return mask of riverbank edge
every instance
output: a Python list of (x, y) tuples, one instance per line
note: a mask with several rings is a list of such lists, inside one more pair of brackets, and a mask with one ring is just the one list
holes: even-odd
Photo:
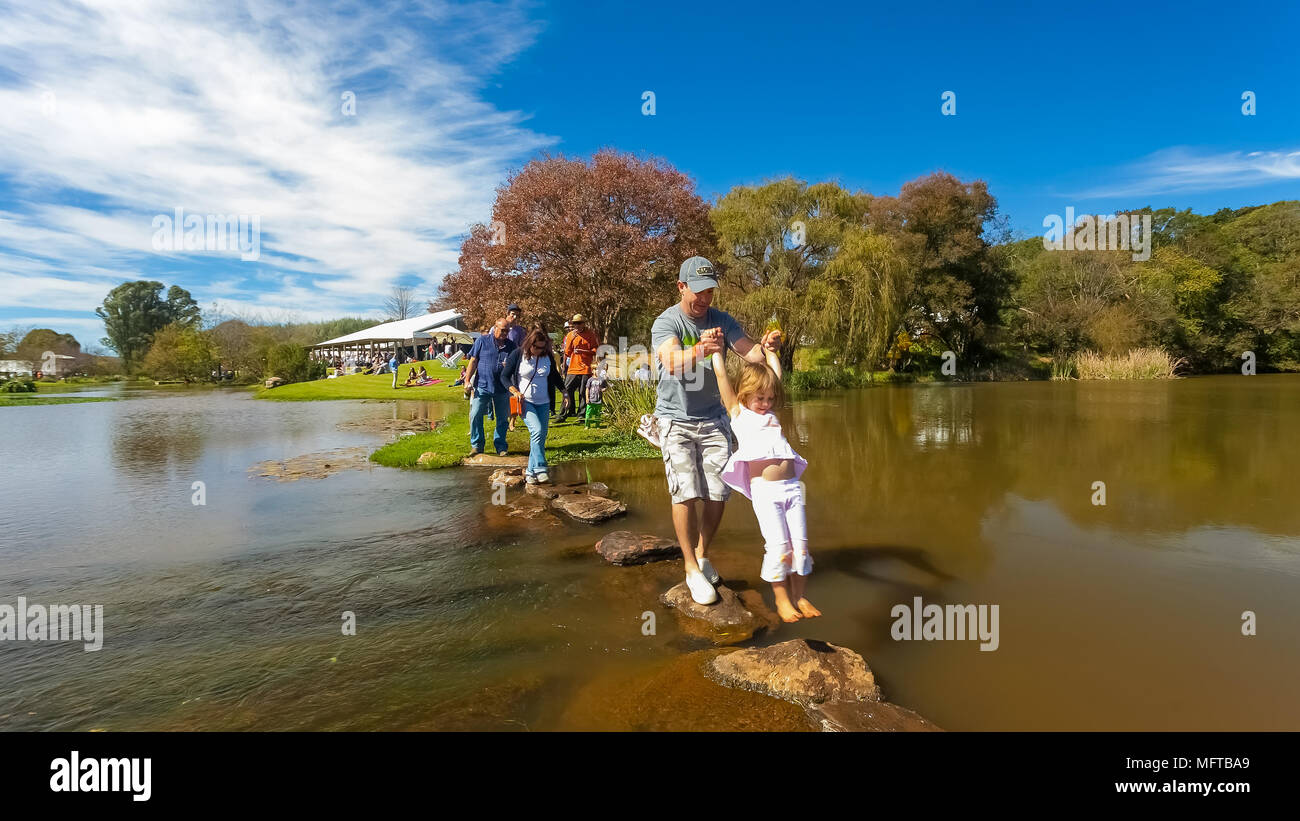
[[(437, 469), (459, 466), (470, 453), (468, 413), (445, 416), (433, 431), (403, 436), (371, 453), (370, 460), (383, 466), (402, 468)], [(548, 431), (546, 452), (548, 464), (594, 459), (660, 459), (660, 452), (638, 436), (629, 436), (611, 428), (583, 428), (578, 421), (558, 425), (552, 424)], [(507, 434), (508, 454), (527, 457), (530, 445), (528, 428), (520, 420), (515, 431)], [(492, 420), (485, 420), (486, 445), (490, 448), (493, 429)], [(421, 462), (421, 457), (427, 453), (433, 454)]]

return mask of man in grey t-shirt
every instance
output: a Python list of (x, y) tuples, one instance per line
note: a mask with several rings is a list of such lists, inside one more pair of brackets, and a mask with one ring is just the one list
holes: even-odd
[(697, 255), (681, 264), (677, 288), (681, 300), (663, 312), (653, 324), (651, 334), (659, 376), (655, 414), (672, 504), (674, 526), (683, 555), (689, 589), (695, 602), (708, 604), (718, 600), (714, 587), (721, 579), (705, 555), (721, 519), (730, 490), (720, 476), (732, 452), (730, 425), (712, 369), (711, 355), (731, 349), (750, 362), (765, 362), (764, 349), (778, 350), (776, 331), (765, 337), (761, 346), (748, 337), (731, 315), (710, 306), (717, 283), (712, 263)]

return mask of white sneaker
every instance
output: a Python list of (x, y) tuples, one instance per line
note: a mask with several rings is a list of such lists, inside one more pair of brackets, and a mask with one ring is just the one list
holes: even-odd
[(701, 572), (688, 572), (686, 576), (686, 583), (693, 599), (696, 603), (705, 605), (715, 603), (718, 599), (717, 592)]
[(701, 572), (711, 585), (715, 586), (721, 583), (721, 577), (707, 558), (702, 558), (697, 561)]
[(548, 484), (550, 481), (548, 472), (543, 471), (536, 474), (536, 482), (539, 484)]

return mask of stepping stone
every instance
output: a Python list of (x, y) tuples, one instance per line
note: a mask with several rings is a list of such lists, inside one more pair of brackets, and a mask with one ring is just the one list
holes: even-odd
[(681, 550), (675, 541), (650, 534), (636, 534), (629, 531), (622, 530), (609, 533), (596, 543), (595, 550), (607, 561), (615, 565), (635, 565), (681, 557)]
[(818, 640), (798, 639), (762, 648), (745, 649), (710, 660), (705, 671), (706, 675), (724, 685), (759, 692), (806, 706), (837, 701), (880, 701), (881, 693), (873, 674), (862, 657), (854, 651)]
[(601, 497), (609, 497), (611, 492), (608, 486), (602, 482), (592, 482), (587, 487), (587, 492), (591, 495)]
[(518, 455), (502, 457), (485, 453), (470, 457), (463, 458), (461, 464), (468, 466), (520, 467), (527, 467), (527, 456)]
[(534, 484), (532, 485), (526, 485), (525, 489), (528, 494), (536, 495), (541, 498), (549, 500), (557, 497), (559, 493), (552, 485)]
[[(692, 598), (686, 583), (682, 581), (661, 595), (660, 602), (676, 611), (687, 620), (689, 632), (705, 634), (717, 644), (732, 644), (751, 639), (756, 632), (768, 626), (768, 621), (750, 610), (736, 593), (724, 585), (715, 586), (720, 600), (711, 605), (697, 604)], [(689, 628), (693, 621), (695, 629)]]
[(803, 706), (811, 722), (824, 732), (943, 731), (939, 727), (911, 710), (882, 700), (882, 694), (866, 661), (854, 651), (819, 640), (797, 639), (766, 647), (740, 650), (711, 658), (704, 665), (703, 673), (707, 678), (725, 686), (761, 693)]
[(489, 478), (489, 483), (494, 489), (499, 484), (503, 484), (508, 487), (514, 487), (525, 483), (525, 479), (523, 475), (524, 468), (517, 467), (513, 468), (500, 468), (493, 472)]
[(550, 501), (553, 507), (581, 522), (595, 524), (626, 512), (626, 505), (615, 500), (593, 496), (583, 493), (562, 494)]

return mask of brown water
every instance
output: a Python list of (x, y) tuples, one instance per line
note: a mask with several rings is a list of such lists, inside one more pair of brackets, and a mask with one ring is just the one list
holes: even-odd
[[(603, 479), (629, 504), (627, 519), (601, 527), (521, 521), (493, 507), (483, 471), (348, 470), (325, 479), (280, 483), (248, 474), (252, 464), (341, 448), (377, 446), (390, 438), (356, 422), (438, 417), (448, 409), (419, 402), (262, 403), (236, 391), (141, 391), (121, 402), (0, 409), (0, 601), (105, 605), (104, 648), (87, 654), (75, 643), (0, 642), (0, 729), (579, 729), (799, 728), (798, 709), (762, 696), (723, 690), (690, 676), (700, 644), (655, 602), (657, 593), (678, 580), (680, 563), (633, 568), (605, 567), (591, 550), (601, 533), (621, 528), (671, 534), (663, 471), (658, 461), (573, 463), (557, 469), (558, 479)], [(756, 644), (809, 636), (848, 646), (866, 656), (888, 698), (950, 729), (1300, 729), (1300, 602), (1300, 508), (1295, 476), (1300, 462), (1300, 377), (1200, 377), (1168, 383), (1015, 383), (877, 388), (798, 402), (782, 412), (790, 441), (807, 459), (808, 518), (816, 567), (809, 594), (826, 615), (761, 637)], [(919, 596), (928, 604), (998, 604), (1000, 647), (987, 653), (971, 641), (893, 641), (891, 608)], [(715, 547), (715, 566), (735, 584), (770, 593), (758, 577), (761, 550), (753, 512), (739, 495), (730, 503)], [(341, 635), (342, 611), (357, 614), (357, 636)], [(1257, 614), (1258, 636), (1240, 633), (1245, 610)], [(192, 505), (193, 481), (206, 482), (206, 506)], [(1106, 506), (1092, 505), (1095, 481), (1106, 482)], [(656, 614), (656, 635), (641, 634), (645, 611)]]

